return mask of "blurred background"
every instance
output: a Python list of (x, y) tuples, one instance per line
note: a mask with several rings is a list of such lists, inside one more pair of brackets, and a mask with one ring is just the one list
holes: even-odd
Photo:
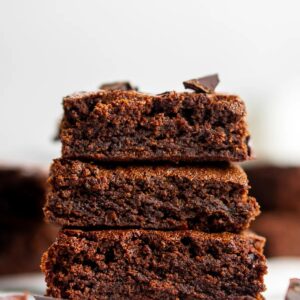
[(1, 0), (0, 8), (0, 163), (8, 168), (12, 165), (47, 169), (52, 159), (60, 155), (60, 144), (52, 142), (62, 111), (61, 103), (62, 97), (76, 91), (97, 89), (100, 83), (121, 80), (129, 80), (143, 91), (156, 93), (168, 90), (183, 90), (182, 80), (218, 72), (221, 80), (217, 91), (239, 94), (246, 102), (249, 114), (248, 118), (257, 160), (246, 165), (253, 191), (265, 212), (254, 226), (256, 231), (269, 237), (266, 253), (271, 257), (300, 257), (300, 61), (299, 57), (300, 49), (300, 2), (296, 0), (275, 1), (203, 0), (179, 1), (175, 0), (151, 1), (131, 0), (125, 1), (31, 0), (23, 1), (11, 0)]

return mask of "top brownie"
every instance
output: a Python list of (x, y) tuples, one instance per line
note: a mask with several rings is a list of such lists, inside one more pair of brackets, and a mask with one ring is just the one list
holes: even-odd
[(250, 149), (248, 145), (249, 135), (245, 119), (245, 106), (243, 102), (238, 96), (213, 93), (175, 92), (168, 92), (158, 95), (151, 95), (135, 91), (107, 90), (99, 90), (94, 92), (84, 92), (65, 97), (63, 101), (64, 111), (64, 117), (61, 124), (60, 133), (62, 144), (62, 154), (64, 158), (75, 158), (117, 162), (126, 161), (171, 161), (175, 162), (184, 161), (243, 161), (251, 158)]

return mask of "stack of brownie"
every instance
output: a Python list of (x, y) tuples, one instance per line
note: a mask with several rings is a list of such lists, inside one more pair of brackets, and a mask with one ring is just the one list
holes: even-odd
[(238, 96), (214, 93), (214, 88), (218, 81), (217, 75), (185, 82), (185, 86), (194, 92), (170, 92), (154, 95), (137, 92), (128, 83), (104, 86), (96, 92), (75, 94), (64, 98), (64, 116), (61, 124), (62, 158), (55, 160), (51, 168), (48, 197), (44, 211), (47, 220), (64, 226), (56, 241), (43, 256), (42, 269), (46, 275), (47, 295), (67, 299), (259, 299), (264, 288), (263, 277), (266, 272), (266, 265), (263, 253), (264, 239), (246, 230), (251, 222), (259, 213), (259, 207), (255, 199), (248, 196), (248, 180), (241, 168), (231, 163), (248, 159), (250, 155), (248, 144), (249, 136), (245, 120), (245, 105)]

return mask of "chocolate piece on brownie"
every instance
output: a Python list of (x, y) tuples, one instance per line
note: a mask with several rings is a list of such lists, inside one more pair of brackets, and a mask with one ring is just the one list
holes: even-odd
[(191, 89), (195, 91), (196, 92), (213, 93), (215, 89), (219, 82), (219, 79), (218, 74), (215, 74), (211, 75), (199, 78), (193, 79), (186, 81), (183, 82), (184, 87), (187, 89)]
[(44, 211), (48, 221), (68, 226), (98, 226), (157, 229), (198, 229), (208, 232), (238, 232), (248, 228), (249, 224), (259, 213), (259, 207), (254, 198), (248, 197), (248, 183), (246, 175), (240, 167), (228, 164), (216, 166), (209, 165), (177, 166), (166, 165), (154, 166), (145, 165), (109, 167), (92, 163), (62, 159), (56, 159), (52, 165), (49, 181), (49, 188), (46, 205)]
[(219, 94), (189, 93), (185, 92), (181, 93), (173, 92), (161, 95), (151, 95), (130, 91), (99, 90), (95, 92), (75, 94), (64, 98), (64, 116), (61, 126), (60, 136), (62, 143), (62, 153), (64, 158), (77, 158), (104, 161), (239, 161), (249, 159), (247, 142), (249, 134), (247, 128), (245, 118), (245, 106), (243, 102), (238, 96)]
[(126, 81), (122, 82), (116, 82), (104, 84), (103, 83), (100, 87), (100, 89), (105, 90), (120, 90), (124, 91), (135, 90), (137, 91), (138, 89), (137, 87), (133, 87), (130, 82)]
[(47, 295), (59, 298), (74, 299), (190, 299), (256, 299), (265, 288), (263, 282), (263, 277), (266, 272), (266, 263), (263, 253), (264, 239), (251, 233), (237, 234), (224, 233), (220, 234), (208, 234), (198, 231), (177, 231), (171, 232), (163, 231), (125, 230), (92, 231), (63, 230), (59, 235), (57, 240), (44, 255), (42, 262), (42, 269), (46, 276), (47, 290)]

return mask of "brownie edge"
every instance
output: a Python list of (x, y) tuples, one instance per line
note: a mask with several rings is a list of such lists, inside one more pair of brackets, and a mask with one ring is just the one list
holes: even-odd
[(265, 288), (263, 281), (263, 277), (266, 272), (266, 262), (262, 253), (265, 240), (251, 233), (235, 234), (226, 233), (218, 234), (208, 234), (198, 231), (176, 231), (172, 232), (160, 231), (126, 230), (88, 231), (74, 230), (61, 230), (57, 240), (44, 255), (42, 261), (42, 269), (46, 276), (47, 290), (47, 296), (69, 299), (191, 299), (256, 299)]

